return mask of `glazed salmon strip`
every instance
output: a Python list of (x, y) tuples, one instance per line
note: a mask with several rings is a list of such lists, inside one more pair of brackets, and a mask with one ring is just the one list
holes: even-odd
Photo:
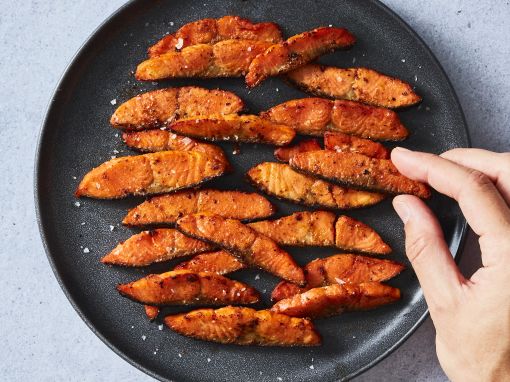
[(279, 301), (307, 291), (312, 288), (336, 284), (356, 284), (368, 282), (379, 282), (388, 280), (396, 276), (405, 268), (402, 264), (389, 260), (350, 254), (339, 254), (334, 256), (313, 260), (304, 267), (307, 284), (303, 289), (294, 284), (283, 281), (278, 284), (273, 291), (271, 297), (272, 301)]
[(251, 40), (225, 40), (212, 45), (206, 44), (200, 44), (189, 46), (177, 52), (168, 52), (141, 62), (136, 69), (135, 76), (137, 80), (150, 81), (177, 78), (193, 78), (241, 77), (247, 73), (250, 64), (255, 57), (266, 50), (271, 44), (270, 42)]
[(275, 158), (280, 161), (286, 163), (291, 159), (289, 158), (298, 153), (303, 152), (321, 150), (321, 147), (317, 139), (311, 139), (307, 140), (304, 140), (292, 146), (281, 147), (274, 150), (274, 154)]
[(236, 220), (224, 218), (218, 215), (204, 214), (194, 214), (185, 216), (177, 221), (177, 228), (187, 235), (216, 245), (230, 252), (246, 265), (258, 267), (285, 280), (301, 285), (305, 282), (303, 271), (289, 254), (280, 248), (274, 241)]
[(290, 159), (290, 165), (294, 168), (307, 174), (318, 176), (326, 180), (343, 184), (350, 187), (383, 192), (391, 194), (412, 194), (422, 198), (426, 198), (430, 197), (430, 190), (427, 185), (417, 181), (412, 180), (400, 174), (390, 160), (370, 158), (364, 155), (353, 153), (344, 153), (324, 150), (297, 154)]
[(227, 141), (269, 144), (279, 146), (287, 145), (292, 141), (296, 134), (293, 128), (286, 125), (275, 123), (255, 115), (243, 115), (231, 114), (217, 117), (204, 116), (182, 119), (173, 123), (169, 128), (176, 133), (197, 138), (213, 141)]
[(219, 160), (204, 153), (193, 151), (165, 151), (156, 153), (116, 158), (108, 161), (93, 169), (84, 176), (75, 193), (77, 197), (85, 196), (93, 198), (106, 199), (121, 198), (130, 195), (143, 195), (163, 193), (196, 186), (212, 178), (220, 176), (225, 173), (229, 166), (228, 162)]
[(268, 162), (264, 162), (250, 169), (247, 174), (248, 178), (253, 185), (267, 194), (302, 205), (335, 209), (350, 209), (370, 206), (378, 203), (384, 199), (384, 195), (375, 193), (350, 189), (333, 184), (322, 180), (315, 177), (302, 174), (294, 170), (287, 164)]
[(343, 216), (339, 216), (335, 224), (335, 246), (340, 249), (341, 249), (375, 255), (386, 255), (392, 252), (391, 247), (385, 243), (378, 233), (371, 227), (349, 216), (341, 215)]
[(390, 77), (373, 70), (365, 68), (342, 68), (309, 64), (287, 73), (287, 79), (298, 87), (309, 93), (320, 96), (325, 96), (330, 98), (357, 101), (376, 106), (391, 108), (411, 106), (421, 101), (421, 97), (414, 92), (410, 84), (396, 78)]
[(131, 283), (118, 285), (117, 289), (120, 294), (137, 302), (156, 306), (175, 305), (205, 305), (252, 304), (259, 301), (259, 293), (253, 288), (243, 283), (213, 273), (195, 272), (184, 270), (166, 272), (162, 274), (152, 274)]
[(208, 189), (201, 190), (191, 190), (185, 191), (153, 197), (130, 210), (123, 220), (123, 224), (131, 226), (138, 226), (158, 224), (174, 224), (179, 218), (187, 214), (203, 212), (207, 212), (230, 218), (241, 220), (252, 220), (269, 217), (274, 213), (275, 209), (273, 205), (264, 197), (256, 193), (249, 193), (237, 191), (227, 191)]
[[(390, 151), (380, 143), (346, 134), (337, 132), (326, 132), (324, 135), (324, 145), (325, 149), (341, 152), (359, 153), (377, 159), (390, 159)], [(315, 151), (313, 150), (305, 150), (308, 151)]]
[(133, 130), (146, 129), (165, 126), (180, 118), (202, 115), (216, 115), (237, 113), (243, 109), (244, 105), (243, 101), (233, 93), (216, 89), (212, 90), (193, 86), (154, 90), (140, 94), (121, 104), (115, 111), (110, 120), (111, 125), (117, 128)]
[(218, 309), (201, 309), (182, 314), (167, 316), (164, 320), (166, 325), (174, 331), (182, 335), (198, 339), (226, 344), (273, 346), (313, 346), (320, 345), (321, 339), (310, 320), (306, 319), (291, 317), (266, 310), (257, 311), (250, 308), (229, 306)]
[(233, 255), (226, 251), (217, 251), (215, 252), (209, 252), (197, 255), (191, 259), (183, 262), (174, 267), (174, 270), (187, 270), (195, 272), (209, 272), (223, 275), (234, 272), (238, 270), (245, 269), (246, 265)]
[(149, 57), (155, 57), (168, 52), (173, 52), (192, 45), (203, 44), (213, 44), (220, 41), (233, 39), (244, 40), (257, 40), (275, 43), (282, 40), (281, 31), (277, 24), (270, 22), (254, 23), (247, 19), (236, 16), (225, 16), (218, 19), (214, 19), (208, 18), (199, 20), (186, 24), (177, 30), (174, 34), (166, 35), (154, 45), (149, 48), (148, 53)]
[(311, 289), (303, 293), (295, 295), (289, 298), (278, 301), (271, 309), (271, 311), (284, 314), (293, 317), (302, 317), (313, 318), (326, 317), (339, 314), (345, 311), (355, 311), (372, 309), (398, 301), (400, 298), (400, 290), (390, 286), (376, 282), (367, 282), (369, 283), (351, 284), (337, 284), (321, 287)]
[(331, 52), (336, 49), (346, 49), (351, 47), (355, 43), (356, 39), (347, 29), (331, 27), (322, 27), (299, 34), (291, 37), (285, 41), (273, 45), (261, 54), (255, 57), (249, 66), (249, 71), (246, 77), (246, 84), (250, 87), (254, 87), (267, 78), (288, 72), (312, 61), (324, 54)]
[(134, 235), (125, 241), (119, 244), (108, 254), (101, 259), (101, 262), (112, 265), (131, 266), (136, 267), (149, 265), (158, 262), (167, 261), (176, 258), (210, 251), (215, 248), (211, 245), (189, 237), (174, 229), (157, 229), (150, 231), (144, 231)]
[(341, 100), (334, 101), (321, 98), (305, 98), (288, 101), (276, 106), (261, 114), (261, 116), (275, 123), (285, 124), (295, 129), (298, 134), (317, 136), (322, 136), (328, 131), (337, 132), (375, 140), (388, 141), (399, 141), (408, 137), (408, 130), (402, 125), (397, 114), (393, 111), (388, 109), (366, 105), (357, 102)]
[(157, 306), (149, 305), (145, 305), (144, 307), (145, 313), (148, 319), (151, 321), (155, 320), (158, 315), (160, 311), (160, 308)]

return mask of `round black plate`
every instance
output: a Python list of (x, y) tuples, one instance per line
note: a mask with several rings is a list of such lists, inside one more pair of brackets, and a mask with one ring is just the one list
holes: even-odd
[[(375, 1), (338, 1), (282, 0), (276, 1), (203, 0), (199, 1), (133, 1), (123, 7), (98, 29), (78, 53), (59, 84), (48, 111), (39, 142), (36, 171), (36, 199), (41, 233), (49, 259), (60, 284), (77, 312), (95, 333), (116, 352), (135, 366), (161, 380), (196, 381), (252, 381), (256, 380), (321, 381), (343, 380), (353, 376), (373, 365), (398, 346), (426, 316), (427, 308), (413, 270), (409, 269), (390, 283), (402, 289), (403, 299), (397, 304), (370, 312), (354, 313), (316, 321), (324, 345), (314, 348), (274, 348), (227, 346), (182, 337), (147, 320), (141, 306), (119, 296), (115, 289), (116, 283), (132, 281), (150, 272), (162, 272), (174, 264), (163, 264), (147, 269), (128, 269), (104, 266), (97, 260), (120, 242), (135, 232), (118, 225), (127, 210), (140, 202), (140, 198), (111, 201), (81, 199), (77, 207), (73, 193), (80, 179), (88, 170), (115, 155), (133, 154), (122, 143), (117, 131), (109, 126), (108, 119), (118, 104), (140, 92), (164, 86), (197, 85), (234, 91), (245, 100), (249, 111), (255, 113), (287, 100), (307, 96), (275, 78), (248, 92), (242, 79), (184, 80), (155, 83), (140, 83), (133, 79), (132, 71), (146, 56), (146, 48), (163, 35), (192, 20), (233, 14), (259, 21), (274, 21), (280, 24), (286, 36), (329, 24), (348, 27), (359, 39), (351, 51), (340, 51), (321, 58), (321, 62), (343, 66), (367, 66), (413, 83), (424, 100), (422, 105), (398, 113), (413, 135), (402, 144), (409, 148), (437, 153), (456, 147), (469, 145), (462, 112), (451, 85), (437, 61), (417, 35), (391, 11)], [(405, 262), (402, 227), (388, 200), (377, 206), (347, 213), (376, 228), (395, 250), (390, 258)], [(241, 155), (232, 155), (233, 145), (225, 144), (236, 173), (208, 183), (212, 188), (253, 190), (244, 179), (245, 170), (262, 161), (273, 160), (271, 147), (259, 145), (241, 145)], [(458, 253), (465, 230), (465, 223), (455, 202), (435, 194), (429, 204), (439, 217), (452, 253)], [(265, 294), (263, 306), (268, 306), (270, 292), (278, 280), (262, 272), (245, 270), (232, 276), (249, 283)], [(319, 256), (332, 255), (337, 250), (288, 249), (302, 265)], [(305, 208), (271, 198), (278, 208), (279, 217)]]

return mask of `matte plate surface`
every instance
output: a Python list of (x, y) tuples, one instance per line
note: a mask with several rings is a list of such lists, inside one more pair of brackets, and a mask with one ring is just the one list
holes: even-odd
[[(41, 231), (51, 265), (70, 302), (93, 331), (115, 351), (138, 368), (161, 380), (196, 381), (277, 381), (327, 381), (348, 379), (376, 363), (402, 342), (426, 316), (427, 308), (414, 273), (410, 268), (389, 284), (402, 288), (403, 297), (400, 303), (371, 312), (347, 314), (315, 322), (323, 338), (323, 345), (315, 348), (274, 348), (227, 346), (182, 337), (147, 320), (140, 305), (121, 297), (115, 290), (116, 284), (133, 280), (151, 272), (162, 272), (178, 261), (142, 269), (126, 269), (101, 265), (99, 258), (135, 232), (119, 224), (128, 209), (140, 202), (141, 198), (112, 201), (81, 199), (78, 208), (73, 193), (80, 179), (88, 170), (115, 155), (134, 154), (123, 145), (117, 131), (109, 126), (109, 117), (120, 103), (141, 92), (164, 86), (197, 85), (234, 91), (245, 100), (249, 112), (256, 113), (279, 103), (306, 95), (275, 78), (248, 92), (242, 79), (190, 80), (169, 81), (157, 84), (136, 82), (131, 72), (146, 56), (146, 49), (163, 35), (193, 20), (232, 14), (247, 17), (256, 21), (276, 21), (287, 36), (328, 24), (347, 27), (357, 36), (358, 42), (352, 50), (337, 52), (321, 58), (321, 62), (342, 66), (367, 66), (411, 82), (425, 101), (419, 106), (398, 113), (413, 135), (402, 144), (408, 148), (437, 153), (469, 144), (462, 111), (447, 78), (431, 52), (409, 27), (390, 11), (376, 1), (299, 0), (259, 1), (134, 1), (123, 7), (98, 29), (79, 52), (62, 79), (51, 102), (40, 139), (36, 173), (36, 195)], [(395, 250), (390, 258), (405, 262), (403, 228), (388, 200), (371, 208), (347, 213), (373, 226)], [(260, 162), (273, 160), (272, 148), (260, 145), (242, 145), (240, 155), (232, 155), (233, 145), (223, 144), (235, 168), (235, 173), (209, 183), (210, 187), (253, 191), (243, 175), (252, 166)], [(429, 204), (439, 217), (452, 253), (459, 252), (466, 224), (453, 200), (435, 194)], [(278, 279), (259, 271), (242, 271), (232, 277), (248, 282), (264, 294), (264, 300), (260, 307), (269, 306), (269, 296)], [(333, 255), (336, 250), (300, 249), (288, 249), (302, 265), (319, 256)], [(278, 208), (279, 217), (305, 208), (271, 198)]]

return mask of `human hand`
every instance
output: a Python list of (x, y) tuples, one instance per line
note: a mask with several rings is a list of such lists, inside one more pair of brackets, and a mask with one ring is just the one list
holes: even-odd
[(483, 267), (476, 271), (470, 279), (463, 278), (450, 253), (437, 219), (423, 201), (412, 195), (401, 195), (394, 198), (393, 206), (404, 223), (406, 239), (406, 253), (416, 273), (424, 293), (436, 331), (436, 351), (440, 364), (449, 378), (454, 381), (510, 381), (510, 171), (510, 153), (500, 154), (478, 149), (454, 149), (439, 156), (397, 148), (391, 154), (392, 161), (401, 173), (409, 178), (425, 182), (438, 191), (456, 200), (473, 231), (479, 236)]

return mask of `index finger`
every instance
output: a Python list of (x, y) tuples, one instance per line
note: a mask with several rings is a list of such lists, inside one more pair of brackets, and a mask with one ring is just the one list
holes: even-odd
[(508, 231), (510, 227), (510, 210), (502, 197), (490, 179), (482, 172), (461, 166), (448, 160), (432, 154), (412, 151), (402, 148), (397, 148), (392, 151), (391, 158), (396, 167), (401, 173), (409, 178), (429, 183), (436, 190), (456, 200), (473, 231), (480, 236)]

